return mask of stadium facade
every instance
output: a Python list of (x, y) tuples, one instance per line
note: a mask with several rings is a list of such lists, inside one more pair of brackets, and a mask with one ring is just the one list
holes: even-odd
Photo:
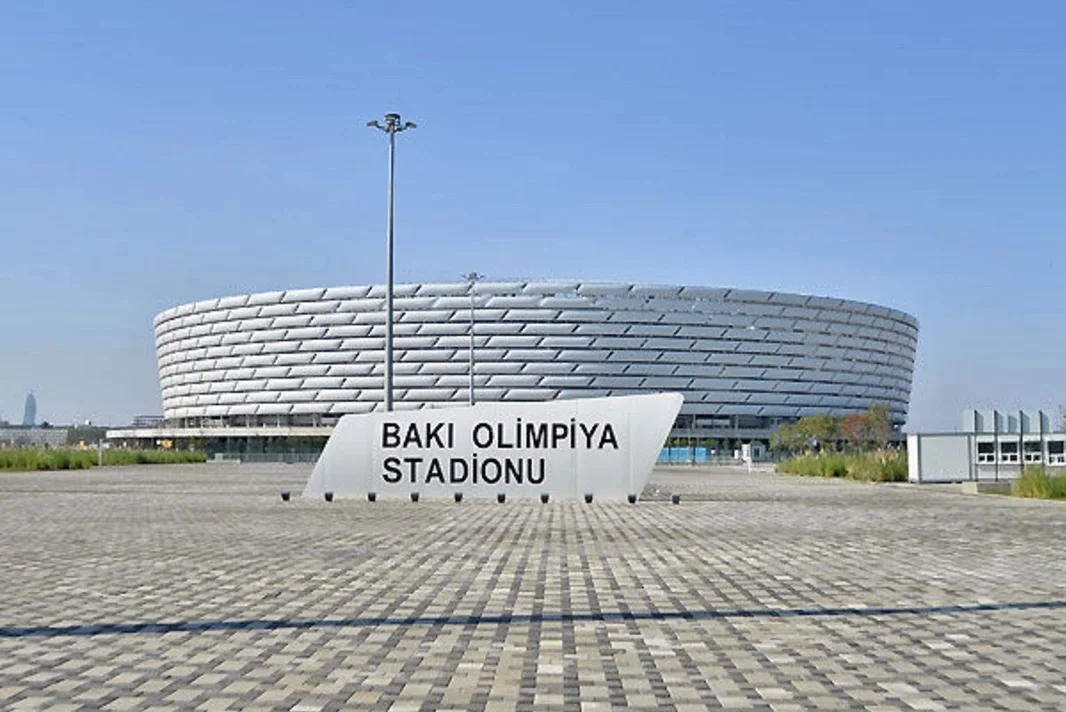
[[(766, 438), (778, 423), (815, 413), (850, 414), (877, 404), (886, 405), (897, 425), (906, 420), (918, 332), (917, 320), (908, 314), (878, 305), (825, 297), (724, 288), (557, 281), (402, 284), (395, 287), (394, 394), (396, 410), (464, 404), (468, 398), (472, 288), (476, 394), (477, 402), (545, 400), (674, 391), (685, 397), (677, 428), (708, 437)], [(178, 306), (159, 314), (154, 322), (166, 430), (172, 435), (226, 433), (238, 436), (323, 434), (344, 414), (369, 412), (383, 408), (385, 325), (385, 286), (348, 286), (239, 295)]]

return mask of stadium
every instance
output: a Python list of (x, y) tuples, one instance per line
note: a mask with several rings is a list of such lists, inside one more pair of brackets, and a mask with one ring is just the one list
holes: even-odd
[[(906, 420), (918, 331), (915, 317), (878, 305), (825, 297), (724, 288), (560, 281), (400, 284), (394, 287), (394, 397), (396, 410), (466, 404), (468, 400), (472, 328), (476, 401), (533, 401), (673, 391), (685, 396), (675, 433), (740, 440), (767, 439), (778, 423), (817, 413), (848, 415), (875, 405), (887, 406), (896, 425)], [(325, 436), (341, 416), (384, 408), (385, 286), (348, 286), (238, 295), (177, 306), (157, 315), (154, 324), (167, 437), (293, 438), (302, 435)]]

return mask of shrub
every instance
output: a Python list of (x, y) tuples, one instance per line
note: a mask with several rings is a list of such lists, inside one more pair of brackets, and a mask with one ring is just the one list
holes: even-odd
[(206, 461), (206, 454), (202, 452), (179, 451), (169, 450), (132, 450), (114, 449), (104, 451), (104, 465), (111, 465), (174, 464), (201, 463)]
[(46, 449), (20, 448), (8, 450), (0, 450), (0, 470), (34, 470), (45, 471), (58, 470), (85, 469), (91, 465), (91, 454), (73, 450), (60, 449), (54, 450)]
[(907, 479), (907, 463), (905, 451), (891, 449), (883, 449), (872, 452), (864, 453), (830, 453), (801, 455), (784, 460), (776, 469), (780, 473), (839, 478), (873, 482), (901, 482)]
[(1026, 466), (1018, 478), (1012, 483), (1011, 491), (1014, 496), (1046, 499), (1050, 497), (1050, 478), (1043, 466)]
[(1011, 494), (1020, 497), (1048, 499), (1066, 499), (1066, 472), (1051, 476), (1042, 465), (1025, 467), (1018, 479), (1012, 485)]
[(1066, 472), (1062, 472), (1058, 474), (1050, 476), (1050, 497), (1053, 499), (1057, 499), (1066, 500)]
[[(0, 449), (0, 471), (43, 471), (88, 469), (98, 463), (98, 453), (93, 450), (15, 448), (17, 449)], [(160, 464), (176, 464), (206, 462), (206, 454), (202, 452), (155, 450), (104, 450), (104, 465)]]

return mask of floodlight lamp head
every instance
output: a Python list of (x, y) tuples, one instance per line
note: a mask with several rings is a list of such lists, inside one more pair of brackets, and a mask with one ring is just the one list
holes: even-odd
[(417, 124), (413, 122), (407, 121), (403, 127), (406, 131), (406, 129), (410, 129), (417, 128)]
[(368, 121), (366, 125), (369, 127), (380, 128), (382, 128), (380, 124), (377, 120), (370, 120), (372, 121)]

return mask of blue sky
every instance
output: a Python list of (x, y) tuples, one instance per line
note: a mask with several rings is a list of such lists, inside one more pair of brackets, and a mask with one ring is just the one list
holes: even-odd
[(398, 139), (397, 280), (448, 280), (473, 269), (494, 277), (564, 277), (743, 287), (825, 294), (880, 303), (913, 313), (922, 323), (909, 427), (954, 430), (964, 407), (1051, 407), (1064, 401), (1066, 261), (1065, 7), (1058, 3), (644, 2), (538, 2), (362, 3), (316, 2), (0, 2), (0, 417), (20, 420), (25, 393), (36, 389), (41, 419), (125, 423), (135, 414), (161, 412), (151, 325), (154, 314), (178, 303), (249, 291), (381, 282), (384, 272), (386, 142), (364, 122), (393, 109), (421, 125)]

